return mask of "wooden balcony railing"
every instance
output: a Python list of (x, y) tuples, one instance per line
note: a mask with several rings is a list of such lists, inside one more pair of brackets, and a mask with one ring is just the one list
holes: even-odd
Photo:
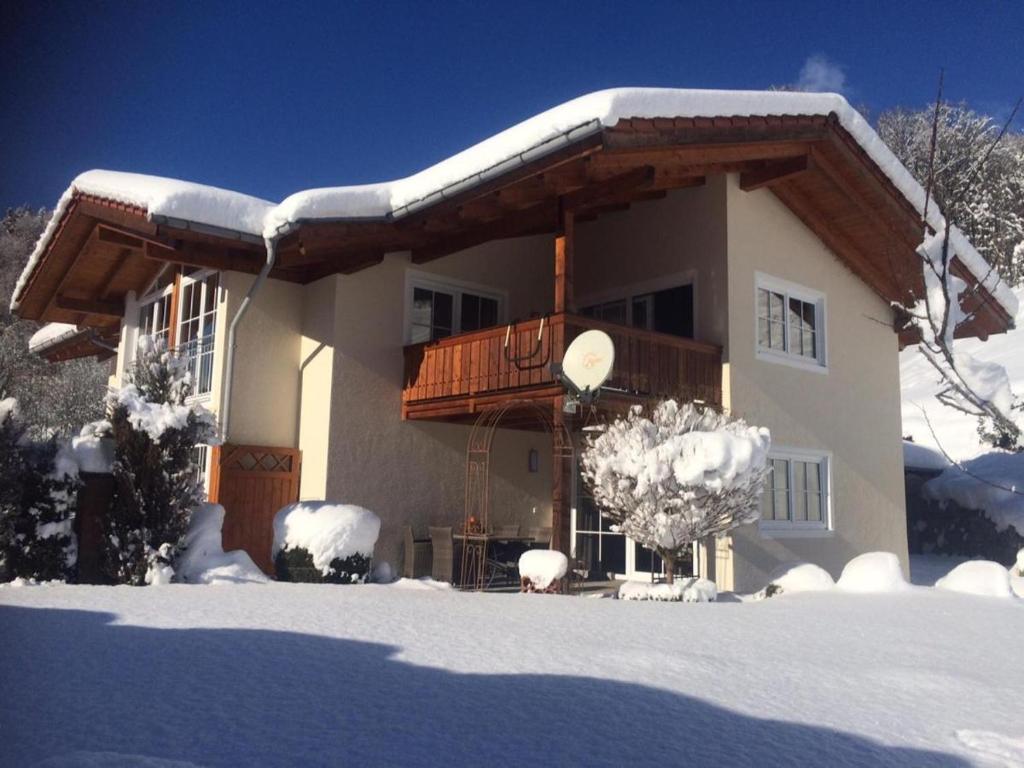
[[(699, 399), (711, 404), (721, 404), (721, 348), (687, 339), (566, 314), (554, 314), (545, 319), (543, 329), (539, 318), (514, 324), (511, 329), (500, 326), (405, 347), (405, 372), (403, 396), (403, 415), (453, 414), (473, 411), (472, 402), (486, 398), (506, 396), (541, 397), (556, 394), (562, 389), (550, 372), (550, 362), (560, 362), (567, 344), (585, 330), (596, 328), (607, 332), (614, 341), (616, 354), (612, 376), (606, 386), (637, 397), (673, 397), (686, 400)], [(505, 349), (506, 333), (509, 337), (507, 354)], [(518, 367), (509, 357), (520, 360)]]

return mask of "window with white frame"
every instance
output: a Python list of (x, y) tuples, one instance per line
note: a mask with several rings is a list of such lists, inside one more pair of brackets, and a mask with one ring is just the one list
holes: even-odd
[(150, 300), (140, 306), (138, 327), (140, 336), (145, 335), (151, 336), (156, 340), (168, 341), (171, 320), (172, 294), (169, 287), (166, 293)]
[(770, 454), (770, 472), (761, 501), (761, 529), (769, 531), (804, 530), (825, 530), (831, 528), (830, 485), (830, 463), (828, 455), (778, 450)]
[(792, 362), (809, 366), (824, 367), (826, 363), (824, 326), (825, 300), (823, 295), (812, 290), (762, 275), (758, 275), (756, 291), (757, 323), (757, 348), (760, 359)]
[(214, 347), (218, 298), (219, 274), (214, 273), (196, 278), (188, 277), (182, 280), (177, 341), (178, 354), (185, 359), (192, 375), (193, 395), (207, 395), (212, 389)]
[(502, 309), (502, 297), (498, 294), (475, 288), (455, 285), (418, 277), (410, 281), (410, 288), (407, 335), (410, 344), (441, 339), (457, 333), (473, 331), (494, 326), (499, 323)]

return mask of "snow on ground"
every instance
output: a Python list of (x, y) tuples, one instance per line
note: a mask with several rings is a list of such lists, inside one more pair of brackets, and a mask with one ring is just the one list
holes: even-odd
[[(949, 455), (958, 460), (968, 459), (989, 450), (977, 437), (977, 420), (939, 403), (935, 398), (938, 376), (916, 347), (909, 347), (900, 354), (902, 399), (902, 420), (904, 436), (912, 436), (917, 445), (937, 447), (937, 443), (928, 426), (929, 420), (941, 445)], [(1019, 396), (1024, 395), (1024, 286), (1013, 289), (1020, 306), (1016, 316), (1016, 328), (1006, 333), (991, 336), (984, 342), (977, 339), (963, 339), (956, 342), (956, 349), (966, 352), (983, 362), (998, 362), (1006, 368), (1013, 391)], [(927, 415), (927, 420), (922, 412), (922, 406)]]
[(917, 588), (891, 594), (808, 593), (754, 602), (671, 604), (538, 595), (470, 594), (402, 580), (394, 585), (338, 586), (277, 583), (241, 586), (94, 587), (51, 585), (0, 589), (0, 765), (168, 765), (549, 765), (910, 766), (1018, 765), (1022, 764), (1024, 667), (1012, 639), (1024, 636), (1024, 603)]

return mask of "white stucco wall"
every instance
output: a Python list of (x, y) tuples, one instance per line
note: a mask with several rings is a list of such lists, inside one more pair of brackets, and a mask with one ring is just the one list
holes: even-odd
[[(771, 570), (781, 563), (800, 559), (820, 564), (836, 576), (853, 555), (877, 549), (895, 552), (908, 568), (900, 426), (898, 343), (887, 304), (849, 270), (767, 189), (743, 193), (734, 174), (728, 178), (728, 337), (725, 351), (728, 405), (734, 414), (771, 429), (774, 446), (832, 452), (832, 501), (834, 531), (805, 538), (768, 537), (754, 525), (737, 530), (719, 561), (719, 578), (723, 587), (744, 590), (760, 589)], [(827, 374), (808, 371), (756, 359), (755, 273), (759, 271), (822, 292), (826, 295)]]

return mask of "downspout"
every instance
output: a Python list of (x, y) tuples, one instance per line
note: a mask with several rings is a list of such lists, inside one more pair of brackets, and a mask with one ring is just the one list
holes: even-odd
[(278, 230), (273, 236), (264, 238), (266, 249), (266, 261), (242, 301), (234, 315), (229, 327), (227, 343), (227, 359), (224, 377), (224, 389), (222, 397), (221, 422), (221, 440), (226, 443), (228, 439), (234, 360), (237, 343), (236, 334), (240, 322), (251, 304), (254, 297), (274, 266), (276, 259), (276, 244), (282, 233)]

